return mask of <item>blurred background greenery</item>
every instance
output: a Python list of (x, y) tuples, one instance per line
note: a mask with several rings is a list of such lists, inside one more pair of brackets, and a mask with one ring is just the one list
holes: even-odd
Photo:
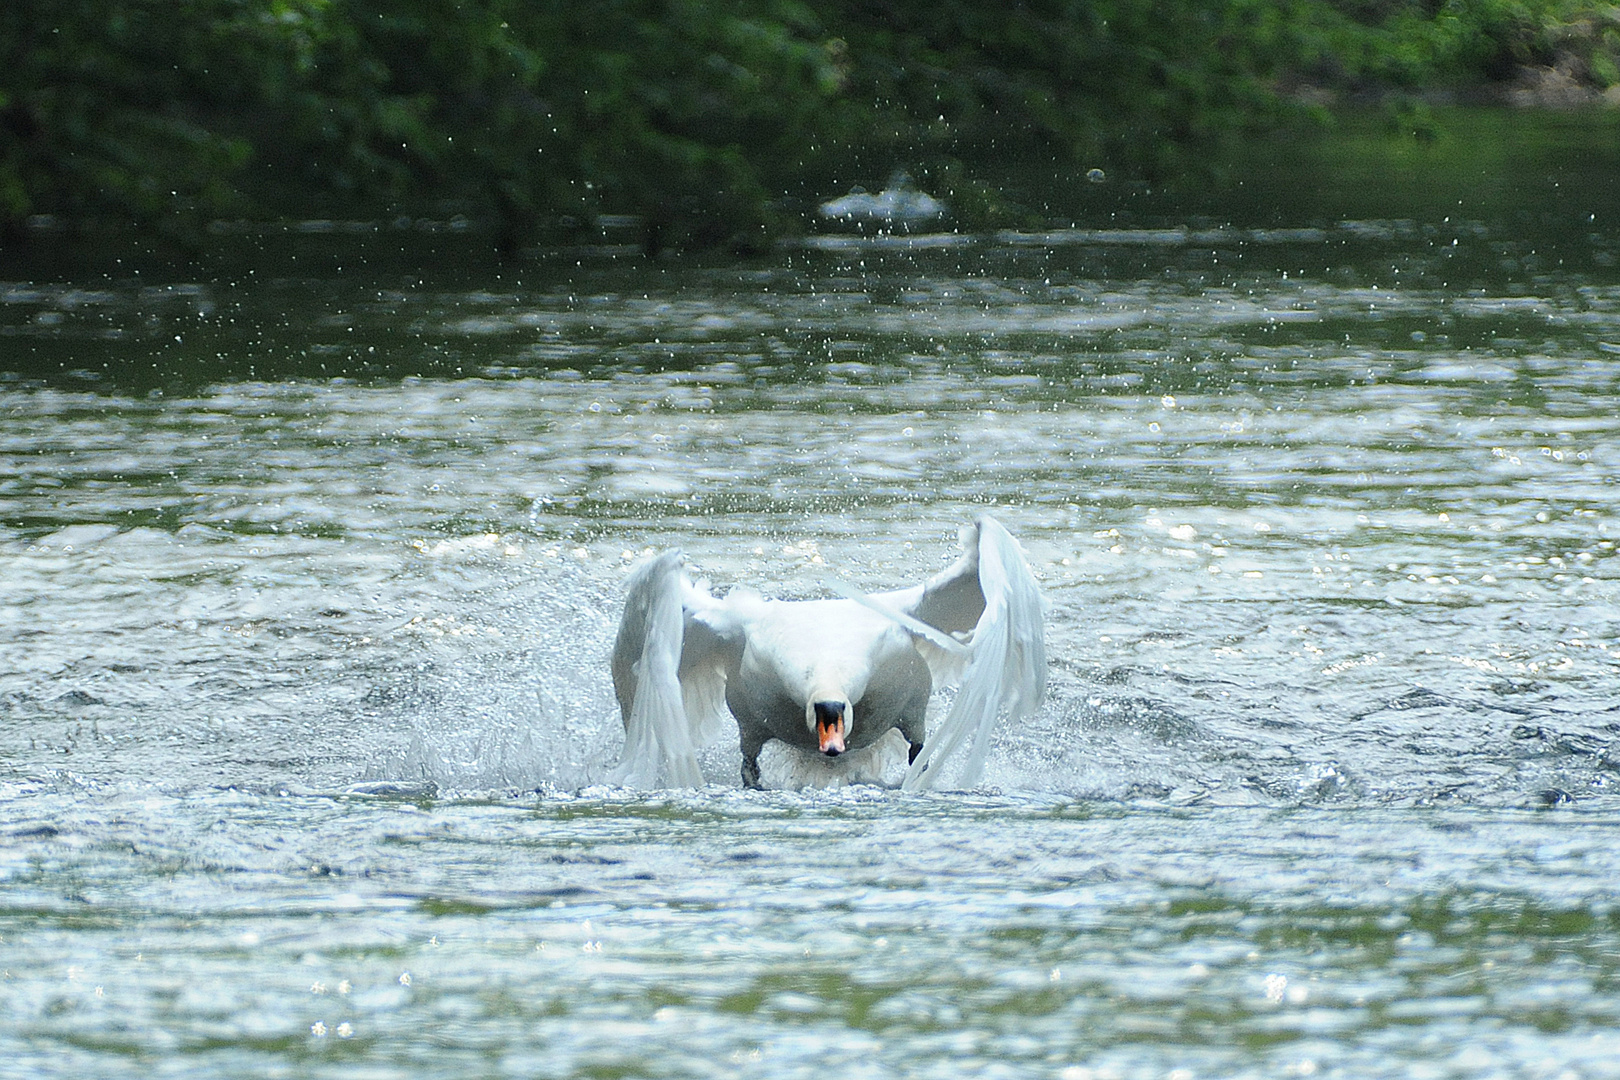
[(1459, 104), (1595, 108), (1620, 105), (1620, 7), (1587, 0), (804, 0), (9, 0), (0, 7), (0, 244), (25, 246), (43, 224), (164, 236), (181, 248), (203, 243), (216, 219), (466, 217), (507, 249), (593, 229), (602, 214), (631, 215), (643, 247), (760, 249), (809, 222), (816, 200), (906, 167), (950, 206), (957, 228), (1031, 224), (1050, 211), (995, 181), (1011, 161), (1034, 162), (1058, 179), (1101, 169), (1110, 180), (1163, 187), (1209, 184), (1255, 132), (1365, 129), (1369, 113), (1392, 134), (1421, 144), (1445, 139), (1445, 111)]

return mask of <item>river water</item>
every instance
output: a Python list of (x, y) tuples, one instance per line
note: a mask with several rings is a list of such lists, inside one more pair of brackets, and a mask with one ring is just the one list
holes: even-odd
[[(827, 237), (748, 265), (650, 264), (612, 246), (547, 252), (503, 268), (466, 254), (453, 237), (308, 223), (288, 236), (227, 232), (229, 255), (204, 268), (13, 277), (0, 292), (0, 1076), (505, 1076), (1620, 1077), (1620, 635), (1615, 544), (1620, 538), (1620, 229), (1569, 205), (1572, 225), (1552, 238), (1465, 213), (1245, 228), (1192, 221), (962, 237)], [(1049, 599), (1050, 698), (1033, 720), (999, 732), (983, 787), (918, 797), (866, 785), (797, 793), (741, 791), (735, 747), (706, 751), (704, 790), (640, 793), (603, 786), (621, 740), (606, 664), (626, 569), (647, 551), (677, 544), (713, 583), (812, 597), (835, 575), (876, 590), (914, 583), (952, 557), (959, 523), (987, 511), (1020, 537)]]

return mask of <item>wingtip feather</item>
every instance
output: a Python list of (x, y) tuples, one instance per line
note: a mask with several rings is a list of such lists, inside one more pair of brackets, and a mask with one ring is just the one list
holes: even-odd
[(980, 587), (986, 606), (973, 635), (972, 654), (951, 709), (911, 767), (902, 786), (907, 791), (926, 790), (938, 784), (944, 763), (971, 739), (960, 782), (969, 787), (978, 781), (988, 754), (990, 734), (1003, 712), (1011, 723), (1039, 707), (1045, 692), (1044, 601), (1019, 542), (988, 514), (975, 520)]

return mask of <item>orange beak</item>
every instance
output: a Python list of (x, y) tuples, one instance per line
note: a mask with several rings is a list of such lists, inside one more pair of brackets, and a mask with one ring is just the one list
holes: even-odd
[(830, 756), (835, 756), (845, 751), (843, 716), (832, 718), (818, 718), (817, 727), (819, 746), (821, 752)]
[(846, 703), (841, 701), (818, 701), (812, 705), (820, 752), (829, 756), (836, 756), (845, 751), (846, 711), (848, 707)]

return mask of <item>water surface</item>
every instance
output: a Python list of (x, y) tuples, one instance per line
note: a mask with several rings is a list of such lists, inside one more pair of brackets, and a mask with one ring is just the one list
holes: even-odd
[[(390, 262), (388, 233), (253, 235), (212, 270), (6, 281), (0, 291), (0, 783), (0, 1074), (23, 1076), (800, 1076), (1618, 1076), (1615, 902), (1620, 417), (1613, 406), (1620, 353), (1620, 234), (1594, 207), (1590, 228), (1549, 248), (1502, 218), (1345, 219), (1251, 227), (1194, 221), (940, 237), (823, 238), (745, 267), (643, 262), (619, 249), (568, 250), (501, 267), (450, 254), (425, 270)], [(1031, 721), (999, 732), (983, 788), (916, 798), (873, 786), (794, 794), (741, 792), (734, 746), (705, 752), (706, 790), (640, 794), (602, 787), (621, 740), (605, 664), (626, 569), (647, 550), (677, 544), (713, 583), (811, 597), (834, 575), (874, 589), (914, 583), (953, 556), (957, 525), (987, 511), (1021, 538), (1050, 601), (1051, 695)]]

